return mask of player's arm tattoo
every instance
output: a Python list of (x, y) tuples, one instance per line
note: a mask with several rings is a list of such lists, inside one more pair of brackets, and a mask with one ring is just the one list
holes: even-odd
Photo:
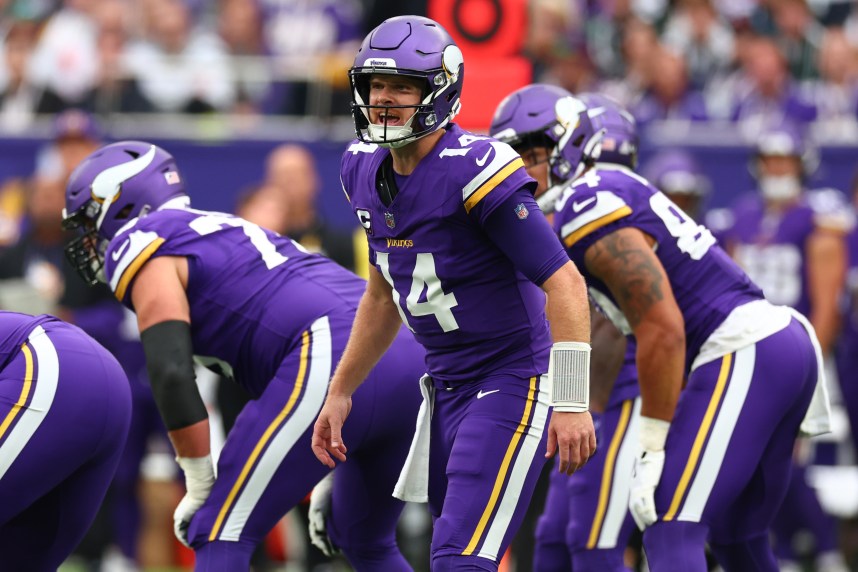
[(593, 275), (606, 284), (613, 294), (633, 329), (637, 326), (653, 305), (665, 299), (669, 289), (664, 272), (652, 248), (641, 231), (631, 228), (623, 228), (600, 239), (587, 250), (585, 260), (587, 267)]

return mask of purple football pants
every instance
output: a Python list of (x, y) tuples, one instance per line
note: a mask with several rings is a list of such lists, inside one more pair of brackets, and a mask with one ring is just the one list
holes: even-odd
[[(196, 553), (196, 570), (233, 572), (248, 569), (253, 549), (282, 517), (304, 499), (329, 470), (314, 457), (310, 445), (313, 425), (325, 398), (329, 380), (345, 346), (351, 325), (350, 316), (318, 319), (289, 354), (261, 396), (245, 405), (228, 436), (218, 462), (217, 480), (206, 502), (193, 518), (188, 534)], [(332, 494), (331, 537), (357, 570), (411, 570), (395, 543), (395, 527), (404, 504), (391, 495), (409, 448), (420, 400), (419, 379), (424, 371), (423, 350), (405, 329), (353, 397), (353, 407), (343, 429), (343, 439), (348, 448), (348, 462), (339, 465)]]
[(599, 445), (597, 453), (584, 467), (570, 476), (553, 471), (544, 511), (537, 525), (534, 569), (540, 572), (597, 571), (627, 571), (622, 558), (635, 524), (628, 509), (628, 498), (634, 460), (638, 449), (638, 424), (640, 403), (639, 399), (629, 399), (611, 406), (601, 415), (594, 415)]
[(449, 390), (437, 382), (431, 428), (429, 492), (429, 508), (434, 520), (431, 554), (433, 572), (456, 570), (497, 570), (498, 563), (521, 523), (543, 466), (549, 411), (544, 376), (526, 379), (505, 375), (496, 375)]
[(77, 545), (92, 522), (116, 470), (126, 440), (131, 412), (131, 401), (128, 381), (118, 362), (103, 348), (77, 328), (63, 323), (49, 322), (35, 329), (19, 353), (0, 372), (0, 556), (0, 568), (5, 570), (54, 571)]
[(777, 566), (768, 541), (768, 531), (787, 490), (794, 442), (815, 388), (818, 366), (808, 334), (795, 319), (787, 327), (759, 342), (701, 366), (692, 372), (683, 391), (667, 438), (665, 467), (654, 498), (659, 520), (644, 532), (644, 546), (651, 570), (693, 572), (707, 570), (703, 549), (708, 536), (713, 553), (726, 571), (777, 571)]

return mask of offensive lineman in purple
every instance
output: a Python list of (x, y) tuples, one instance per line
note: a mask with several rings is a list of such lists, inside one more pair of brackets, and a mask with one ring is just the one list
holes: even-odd
[[(330, 466), (334, 459), (346, 460), (340, 430), (351, 408), (350, 397), (372, 363), (382, 355), (401, 320), (427, 349), (427, 375), (420, 384), (425, 397), (411, 451), (395, 493), (403, 498), (429, 502), (434, 519), (432, 570), (495, 570), (524, 514), (544, 459), (536, 455), (547, 439), (547, 457), (559, 451), (561, 472), (572, 473), (585, 463), (596, 446), (588, 405), (589, 318), (583, 281), (556, 240), (532, 196), (533, 184), (516, 153), (507, 145), (463, 131), (451, 121), (459, 110), (464, 68), (462, 53), (444, 29), (428, 18), (405, 16), (388, 19), (366, 36), (350, 73), (357, 140), (344, 153), (341, 174), (344, 191), (369, 240), (371, 262), (369, 282), (358, 312), (346, 352), (332, 379), (329, 394), (315, 427), (312, 445), (320, 461)], [(554, 387), (550, 423), (546, 385)]]
[[(692, 220), (646, 181), (625, 167), (588, 162), (585, 154), (568, 167), (578, 174), (556, 202), (555, 227), (571, 258), (581, 266), (596, 301), (621, 330), (634, 332), (638, 346), (637, 363), (641, 389), (640, 454), (635, 461), (629, 506), (638, 526), (644, 529), (644, 544), (651, 570), (707, 570), (704, 551), (706, 540), (726, 570), (778, 570), (768, 542), (767, 529), (787, 487), (781, 476), (790, 464), (793, 440), (800, 426), (811, 434), (827, 430), (827, 403), (819, 378), (821, 358), (813, 330), (803, 317), (767, 303), (761, 292), (717, 246), (708, 230)], [(557, 98), (555, 113), (566, 133), (560, 140), (589, 148), (598, 136), (583, 119), (586, 105), (568, 94)], [(817, 407), (806, 417), (811, 400), (818, 392)], [(563, 150), (553, 149), (552, 159)]]
[[(631, 465), (635, 458), (639, 404), (634, 338), (623, 339), (623, 334), (597, 312), (593, 312), (591, 392), (595, 392), (593, 404), (601, 414), (595, 420), (602, 442), (609, 443), (606, 455), (599, 455), (583, 469), (566, 480), (552, 475), (544, 510), (538, 521), (533, 568), (542, 572), (577, 570), (624, 571), (624, 551), (634, 526), (628, 507), (628, 492), (631, 481)], [(557, 95), (566, 93), (552, 86), (533, 85), (513, 93), (499, 105), (490, 129), (491, 135), (503, 137), (516, 149), (528, 155), (528, 172), (538, 181), (535, 198), (548, 217), (553, 217), (553, 202), (551, 198), (574, 174), (573, 170), (557, 168), (557, 177), (549, 176), (549, 164), (546, 151), (532, 144), (538, 142), (555, 147), (563, 135), (558, 131), (554, 103)], [(582, 94), (581, 99), (593, 108), (586, 116), (594, 129), (603, 131), (602, 160), (631, 167), (637, 163), (637, 136), (634, 118), (614, 101), (598, 94)], [(565, 152), (576, 153), (575, 145), (567, 145)], [(546, 152), (546, 157), (533, 157)], [(549, 190), (549, 182), (557, 184)]]
[(78, 544), (93, 521), (118, 465), (125, 444), (131, 413), (131, 396), (127, 378), (115, 358), (80, 329), (51, 316), (34, 316), (0, 311), (0, 551), (3, 570), (55, 571)]
[[(323, 402), (331, 372), (344, 347), (364, 281), (319, 255), (309, 254), (293, 241), (229, 214), (192, 210), (174, 159), (162, 149), (148, 143), (125, 141), (102, 148), (86, 159), (70, 177), (66, 198), (66, 222), (87, 231), (67, 248), (73, 262), (89, 280), (98, 276), (101, 263), (106, 263), (104, 277), (119, 300), (136, 312), (154, 395), (184, 472), (188, 492), (173, 515), (177, 538), (196, 549), (196, 570), (247, 570), (254, 547), (289, 509), (300, 502), (328, 470), (311, 460), (309, 427)], [(422, 371), (422, 350), (405, 332), (354, 401), (362, 404), (354, 426), (356, 463), (342, 468), (335, 477), (330, 539), (342, 548), (357, 570), (410, 570), (395, 544), (395, 525), (403, 504), (388, 495), (408, 448), (408, 437), (398, 428), (412, 426), (420, 399), (416, 383)], [(211, 463), (207, 416), (193, 378), (192, 354), (202, 363), (237, 381), (253, 398), (241, 412), (220, 454), (216, 481)], [(378, 408), (390, 399), (398, 404), (397, 409)], [(389, 457), (382, 460), (373, 452), (383, 447)]]

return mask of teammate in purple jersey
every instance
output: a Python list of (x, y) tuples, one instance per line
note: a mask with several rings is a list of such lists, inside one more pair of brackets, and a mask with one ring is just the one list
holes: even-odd
[[(858, 227), (849, 234), (847, 239), (848, 251), (848, 267), (846, 287), (846, 306), (841, 335), (837, 347), (837, 370), (844, 402), (849, 418), (854, 451), (858, 454)], [(853, 212), (858, 210), (858, 176), (852, 182), (851, 196)]]
[[(543, 572), (573, 570), (627, 570), (623, 562), (624, 550), (635, 525), (627, 508), (632, 467), (636, 453), (637, 423), (639, 416), (639, 392), (635, 367), (635, 347), (633, 337), (626, 345), (618, 331), (619, 340), (598, 336), (599, 318), (593, 318), (593, 363), (590, 385), (610, 387), (610, 393), (602, 403), (596, 424), (600, 440), (608, 445), (607, 454), (596, 456), (591, 463), (568, 479), (552, 478), (544, 509), (537, 528), (534, 569)], [(544, 100), (566, 95), (563, 90), (552, 86), (536, 84), (518, 91), (501, 103), (490, 127), (490, 134), (505, 140), (519, 151), (545, 154), (545, 157), (529, 157), (530, 172), (538, 182), (534, 197), (548, 216), (553, 216), (553, 201), (574, 172), (570, 170), (551, 178), (554, 185), (549, 188), (547, 148), (556, 146), (563, 133), (555, 132), (556, 116), (553, 106), (545, 107)], [(638, 139), (634, 118), (615, 101), (599, 94), (582, 94), (581, 99), (591, 107), (588, 116), (593, 128), (602, 132), (602, 159), (634, 168), (637, 162)], [(604, 346), (618, 343), (625, 353), (620, 372), (610, 366), (598, 368), (597, 352), (616, 351)], [(506, 136), (511, 133), (529, 134), (528, 140)], [(567, 152), (574, 153), (579, 150), (570, 144)], [(544, 145), (534, 145), (537, 137)]]
[[(524, 156), (547, 155), (549, 173), (564, 155), (577, 157), (571, 168), (576, 175), (557, 201), (554, 225), (569, 254), (588, 279), (591, 295), (621, 330), (634, 333), (637, 344), (636, 362), (641, 393), (640, 454), (635, 460), (629, 507), (639, 527), (644, 528), (644, 544), (651, 570), (707, 570), (704, 549), (707, 539), (725, 570), (778, 570), (768, 542), (767, 529), (787, 487), (782, 475), (789, 466), (793, 443), (800, 427), (811, 434), (828, 430), (827, 398), (820, 380), (821, 354), (812, 328), (801, 315), (773, 305), (716, 244), (708, 229), (695, 223), (639, 175), (625, 167), (595, 162), (599, 152), (575, 153), (564, 148), (570, 143), (588, 150), (600, 136), (585, 119), (586, 106), (568, 93), (545, 98), (544, 105), (554, 110), (556, 126), (545, 126), (560, 133), (557, 145)], [(540, 139), (509, 132), (504, 137), (536, 141)]]
[(0, 568), (6, 570), (55, 571), (78, 544), (92, 522), (114, 475), (125, 444), (131, 413), (131, 399), (128, 381), (118, 362), (100, 345), (78, 328), (47, 315), (36, 316), (0, 311), (0, 556)]
[[(792, 307), (808, 317), (817, 333), (824, 356), (830, 356), (840, 328), (840, 302), (844, 287), (847, 262), (846, 236), (853, 226), (853, 215), (838, 191), (806, 191), (803, 182), (814, 166), (814, 150), (804, 142), (799, 129), (788, 123), (777, 123), (764, 128), (757, 139), (752, 168), (758, 180), (759, 190), (739, 198), (732, 208), (732, 225), (723, 232), (722, 239), (726, 249), (772, 302)], [(819, 560), (833, 565), (838, 558), (836, 521), (824, 512), (814, 491), (807, 483), (804, 464), (798, 460), (791, 469), (787, 496), (772, 527), (777, 539), (775, 552), (783, 565), (797, 559), (792, 549), (792, 539), (804, 528), (814, 536), (815, 551)], [(837, 570), (846, 569), (840, 557), (841, 562)]]
[[(344, 348), (364, 282), (323, 257), (307, 253), (293, 241), (231, 215), (191, 209), (175, 160), (164, 150), (145, 142), (126, 141), (100, 148), (75, 169), (67, 185), (65, 224), (84, 231), (66, 247), (70, 258), (87, 280), (105, 279), (119, 300), (136, 312), (153, 394), (184, 472), (187, 490), (174, 515), (176, 537), (195, 549), (197, 570), (247, 570), (253, 549), (284, 514), (303, 499), (329, 469), (311, 461), (310, 428), (323, 403), (331, 373)], [(395, 340), (393, 350), (372, 373), (366, 388), (355, 395), (356, 421), (350, 428), (356, 462), (337, 471), (330, 539), (342, 548), (356, 570), (410, 570), (395, 544), (395, 527), (403, 504), (389, 495), (410, 442), (402, 428), (413, 426), (420, 400), (417, 382), (422, 371), (423, 352), (406, 331)], [(229, 434), (218, 461), (217, 480), (211, 464), (208, 417), (194, 381), (193, 358), (235, 380), (254, 398), (245, 406)]]
[(521, 521), (545, 459), (559, 451), (561, 472), (572, 473), (585, 463), (595, 449), (595, 435), (588, 407), (589, 316), (583, 280), (557, 241), (532, 197), (533, 180), (526, 174), (521, 159), (508, 145), (464, 131), (451, 121), (459, 110), (464, 71), (462, 53), (444, 29), (429, 18), (409, 16), (388, 19), (366, 36), (350, 72), (357, 136), (344, 153), (341, 175), (344, 191), (368, 238), (371, 267), (367, 289), (361, 301), (348, 346), (332, 380), (329, 395), (314, 429), (313, 447), (318, 459), (330, 467), (347, 452), (340, 431), (351, 408), (351, 395), (384, 352), (403, 321), (427, 351), (427, 374), (423, 379), (424, 403), (411, 451), (395, 493), (402, 498), (427, 502), (435, 519), (431, 550), (432, 570), (494, 570)]

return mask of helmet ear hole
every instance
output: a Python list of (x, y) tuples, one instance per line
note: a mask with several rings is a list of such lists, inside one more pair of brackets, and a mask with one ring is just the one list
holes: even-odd
[(574, 140), (572, 144), (576, 147), (580, 147), (581, 146), (583, 142), (585, 137), (583, 133)]

